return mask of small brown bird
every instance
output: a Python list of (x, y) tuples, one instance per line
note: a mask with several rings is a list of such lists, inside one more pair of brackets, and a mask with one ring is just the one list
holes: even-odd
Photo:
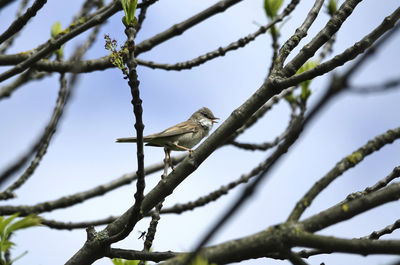
[[(187, 120), (158, 133), (153, 134), (143, 137), (143, 141), (149, 146), (164, 147), (166, 151), (166, 155), (171, 165), (170, 156), (170, 150), (179, 151), (189, 151), (189, 156), (193, 151), (191, 148), (198, 144), (205, 136), (207, 136), (214, 123), (217, 123), (217, 119), (209, 109), (205, 107), (203, 107), (191, 115), (191, 117)], [(118, 138), (115, 142), (137, 142), (137, 137), (128, 137), (126, 138)]]

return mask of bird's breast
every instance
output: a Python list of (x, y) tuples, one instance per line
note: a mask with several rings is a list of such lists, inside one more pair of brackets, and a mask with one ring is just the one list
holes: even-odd
[(202, 134), (202, 130), (198, 130), (200, 131), (194, 132), (186, 133), (182, 135), (178, 138), (177, 139), (176, 143), (181, 146), (188, 147), (186, 148), (191, 148), (198, 144), (204, 136)]
[(213, 124), (211, 120), (209, 119), (200, 119), (199, 123), (200, 123), (201, 126), (207, 130), (207, 134), (208, 132), (212, 127)]

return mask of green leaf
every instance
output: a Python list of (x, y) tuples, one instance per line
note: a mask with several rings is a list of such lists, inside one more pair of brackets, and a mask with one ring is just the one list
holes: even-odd
[(13, 221), (17, 216), (18, 218), (19, 213), (16, 213), (5, 219), (4, 218), (3, 216), (1, 223), (0, 224), (0, 235), (2, 239), (4, 239), (2, 238), (8, 239), (7, 227), (9, 223)]
[[(61, 34), (65, 34), (68, 29), (65, 31), (62, 30), (62, 27), (60, 22), (56, 22), (52, 25), (51, 30), (51, 37), (54, 38), (59, 35)], [(56, 54), (58, 58), (62, 58), (63, 54), (63, 46), (62, 46), (54, 52), (56, 53)]]
[(19, 230), (31, 227), (40, 225), (41, 223), (41, 218), (35, 215), (29, 215), (13, 223), (8, 227), (7, 232), (11, 233), (17, 230)]
[[(2, 258), (5, 252), (9, 251), (12, 247), (16, 244), (10, 241), (9, 242), (10, 237), (13, 232), (18, 230), (23, 229), (34, 226), (40, 225), (41, 221), (41, 218), (35, 215), (30, 215), (20, 219), (16, 221), (15, 220), (19, 215), (19, 213), (16, 213), (6, 218), (0, 215), (0, 237), (1, 235), (0, 244), (0, 264), (4, 264), (9, 265), (14, 262), (4, 262)], [(24, 254), (17, 257), (19, 258), (26, 254)]]
[(267, 17), (268, 17), (271, 19), (273, 19), (277, 14), (279, 10), (283, 3), (283, 0), (264, 0), (264, 9), (266, 13)]
[(309, 86), (303, 86), (302, 84), (300, 98), (302, 101), (306, 101), (311, 94), (311, 89), (310, 91)]
[(123, 24), (124, 22), (125, 26), (135, 26), (137, 23), (137, 21), (135, 17), (135, 13), (137, 5), (137, 0), (121, 0), (121, 3), (124, 10), (125, 16), (123, 19)]
[[(301, 92), (300, 97), (304, 102), (311, 94), (311, 92), (309, 88), (311, 81), (312, 80), (308, 80), (301, 83), (300, 82), (301, 88)], [(316, 67), (319, 64), (315, 61), (311, 60), (309, 60), (302, 66), (300, 68), (297, 72), (296, 74), (300, 74), (304, 72), (312, 69)]]
[(312, 69), (316, 67), (318, 64), (317, 62), (313, 60), (309, 60), (300, 67), (296, 74), (300, 74), (304, 72)]
[(55, 51), (57, 58), (62, 58), (63, 56), (63, 46), (59, 49), (58, 49)]
[(7, 240), (1, 240), (0, 243), (0, 252), (3, 253), (11, 249), (11, 247), (15, 245), (14, 243)]
[(51, 37), (53, 37), (53, 38), (60, 34), (62, 31), (62, 27), (60, 22), (56, 22), (52, 25), (51, 30)]

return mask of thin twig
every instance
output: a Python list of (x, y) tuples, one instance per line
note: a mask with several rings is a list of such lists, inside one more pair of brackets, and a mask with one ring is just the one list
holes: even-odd
[(261, 118), (276, 104), (281, 100), (291, 93), (293, 92), (296, 87), (292, 86), (283, 90), (278, 94), (273, 96), (245, 122), (245, 124), (238, 129), (230, 136), (228, 140), (225, 141), (225, 144), (229, 144), (231, 142), (236, 138), (243, 133), (249, 128), (252, 126)]
[(339, 203), (319, 213), (307, 218), (299, 223), (304, 231), (313, 232), (319, 231), (332, 225), (349, 219), (364, 212), (389, 202), (400, 200), (400, 183), (396, 182), (381, 189), (351, 200), (346, 199)]
[(16, 0), (0, 0), (0, 9), (4, 8), (6, 6)]
[(104, 6), (104, 1), (102, 0), (86, 0), (83, 4), (79, 12), (74, 16), (73, 21), (73, 22), (77, 23), (81, 17), (82, 18), (88, 16), (89, 13), (92, 8), (97, 7), (98, 9)]
[(37, 80), (39, 80), (45, 77), (51, 75), (47, 72), (39, 72), (34, 68), (32, 68), (19, 75), (12, 83), (5, 85), (4, 86), (0, 88), (0, 100), (3, 99), (8, 98), (20, 87), (30, 81)]
[(7, 30), (0, 35), (0, 44), (2, 43), (13, 35), (21, 30), (31, 18), (35, 16), (38, 11), (42, 8), (47, 1), (48, 0), (35, 0), (35, 1), (30, 8), (28, 8), (26, 12), (21, 16), (20, 16), (11, 24)]
[[(13, 192), (18, 188), (22, 186), (34, 172), (47, 150), (50, 141), (56, 129), (59, 120), (63, 113), (64, 108), (70, 97), (73, 90), (69, 89), (69, 90), (66, 89), (67, 83), (66, 85), (65, 73), (62, 73), (60, 79), (60, 90), (55, 109), (48, 125), (39, 141), (34, 146), (35, 148), (29, 151), (18, 161), (13, 165), (12, 170), (6, 171), (9, 175), (0, 175), (0, 185), (3, 179), (7, 179), (14, 171), (23, 166), (29, 157), (35, 153), (36, 153), (35, 157), (28, 168), (24, 172), (13, 184), (0, 194), (0, 199), (8, 199), (14, 197)], [(73, 62), (77, 57), (82, 58), (84, 54), (94, 42), (99, 31), (99, 26), (96, 26), (93, 31), (89, 36), (87, 41), (82, 45), (77, 48), (71, 58)], [(21, 75), (24, 77), (25, 73), (27, 81), (34, 76), (30, 73), (34, 70), (30, 70)], [(26, 81), (17, 79), (17, 81)]]
[[(344, 22), (351, 14), (354, 9), (362, 0), (349, 0), (344, 2), (338, 10), (332, 16), (325, 26), (309, 43), (305, 45), (295, 57), (288, 63), (285, 66), (282, 70), (283, 77), (289, 77), (295, 74), (300, 67), (310, 58), (314, 55), (316, 51), (332, 37), (340, 28)], [(293, 44), (297, 45), (296, 37), (299, 34), (295, 34), (293, 40)], [(282, 58), (286, 60), (288, 53), (284, 52), (282, 54)], [(288, 48), (290, 52), (293, 45), (288, 43)], [(285, 51), (285, 49), (283, 48), (280, 50)]]
[(193, 59), (183, 62), (172, 64), (164, 64), (138, 59), (138, 64), (140, 65), (149, 67), (154, 69), (175, 70), (179, 71), (182, 70), (187, 70), (200, 65), (220, 56), (224, 56), (227, 52), (242, 48), (262, 34), (279, 22), (293, 11), (297, 4), (299, 0), (292, 0), (284, 10), (281, 14), (277, 15), (274, 19), (264, 26), (261, 26), (258, 30), (253, 33), (239, 39), (240, 40), (235, 41), (224, 47), (220, 47), (214, 51), (208, 52)]
[(152, 48), (161, 43), (183, 33), (183, 32), (201, 22), (216, 14), (224, 11), (228, 8), (243, 0), (221, 0), (216, 3), (203, 11), (197, 14), (178, 24), (176, 24), (164, 31), (148, 39), (143, 41), (136, 46), (135, 51), (136, 56), (143, 52), (151, 50)]
[(347, 197), (347, 201), (349, 201), (359, 197), (363, 196), (367, 194), (378, 190), (388, 185), (393, 179), (398, 178), (400, 177), (400, 166), (396, 167), (395, 167), (391, 173), (383, 179), (382, 179), (376, 183), (376, 184), (371, 187), (368, 187), (364, 189), (364, 191), (353, 193), (348, 195)]
[(363, 85), (348, 85), (346, 92), (361, 94), (376, 93), (385, 92), (394, 89), (398, 88), (400, 85), (400, 78), (394, 78), (379, 84)]
[(320, 11), (321, 8), (324, 1), (320, 0), (316, 0), (313, 6), (307, 15), (304, 21), (300, 27), (296, 29), (295, 34), (290, 37), (284, 44), (280, 50), (274, 65), (273, 71), (270, 71), (274, 74), (281, 70), (285, 61), (288, 56), (304, 37), (306, 37), (309, 29), (315, 20)]
[[(44, 202), (33, 205), (8, 206), (6, 205), (0, 206), (0, 215), (11, 215), (19, 211), (20, 216), (24, 216), (35, 213), (41, 213), (51, 211), (58, 209), (65, 208), (76, 204), (81, 203), (89, 199), (94, 197), (103, 195), (124, 185), (128, 185), (138, 178), (137, 177), (136, 173), (129, 173), (122, 176), (112, 181), (100, 185), (85, 191), (61, 197), (61, 198), (51, 201)], [(149, 175), (158, 171), (163, 168), (163, 164), (164, 163), (160, 162), (145, 168), (146, 175)], [(187, 155), (186, 154), (172, 158), (172, 162), (176, 164), (183, 160)], [(6, 195), (1, 195), (1, 197), (8, 196)]]
[(159, 0), (145, 0), (142, 2), (142, 6), (140, 12), (138, 16), (138, 22), (135, 28), (136, 31), (135, 36), (136, 36), (141, 29), (144, 21), (145, 20), (148, 7), (152, 5), (153, 4)]
[(320, 64), (325, 59), (327, 55), (332, 53), (333, 51), (332, 46), (333, 48), (333, 45), (336, 40), (336, 35), (334, 35), (323, 45), (322, 50), (319, 54), (318, 56), (318, 60), (317, 60)]
[[(379, 38), (395, 26), (396, 22), (400, 19), (400, 8), (397, 8), (391, 15), (386, 17), (381, 24), (377, 27), (370, 33), (357, 42), (351, 47), (347, 48), (343, 53), (337, 55), (332, 59), (318, 65), (314, 68), (297, 75), (279, 81), (279, 84), (285, 87), (288, 86), (296, 85), (304, 81), (313, 79), (318, 76), (322, 75), (331, 71), (337, 67), (342, 65), (349, 61), (353, 60), (357, 56), (362, 53), (367, 49), (371, 47)], [(290, 72), (291, 72), (296, 68), (291, 68)], [(289, 66), (289, 62), (288, 64), (285, 68)]]
[(53, 229), (63, 230), (84, 229), (90, 226), (93, 226), (106, 225), (114, 221), (118, 217), (111, 216), (109, 217), (93, 221), (73, 222), (62, 222), (54, 220), (50, 220), (43, 218), (41, 218), (41, 224)]
[[(7, 50), (9, 48), (12, 46), (13, 42), (20, 32), (19, 30), (17, 33), (10, 37), (3, 43), (2, 44), (0, 48), (0, 54), (4, 54)], [(28, 4), (29, 0), (22, 0), (19, 8), (16, 15), (17, 18), (20, 17)]]
[[(156, 233), (158, 223), (160, 219), (160, 210), (162, 209), (164, 200), (163, 202), (162, 200), (155, 208), (151, 216), (151, 221), (148, 229), (146, 234), (146, 238), (144, 243), (143, 252), (149, 252), (153, 243), (154, 238)], [(145, 265), (146, 263), (146, 259), (141, 259), (138, 265)]]
[(377, 240), (384, 235), (390, 234), (396, 230), (400, 228), (400, 219), (399, 219), (395, 221), (396, 222), (378, 231), (375, 231), (371, 233), (371, 234), (362, 238), (368, 239)]
[(102, 8), (95, 12), (97, 15), (92, 16), (89, 20), (81, 24), (78, 24), (73, 28), (66, 34), (60, 34), (53, 39), (51, 39), (44, 44), (39, 46), (38, 50), (34, 52), (25, 60), (18, 64), (12, 68), (0, 74), (0, 82), (1, 82), (17, 74), (22, 72), (31, 66), (39, 60), (43, 58), (55, 50), (60, 48), (63, 44), (85, 31), (94, 26), (100, 24), (120, 9), (120, 1), (114, 1), (105, 10)]
[(278, 40), (280, 36), (279, 30), (274, 26), (270, 29), (271, 33), (270, 36), (271, 34), (272, 44), (271, 42), (272, 49), (273, 51), (270, 65), (269, 70), (267, 77), (271, 74), (273, 69), (275, 66), (276, 60), (278, 56), (279, 52), (278, 53), (280, 45)]
[(287, 254), (286, 252), (287, 258), (293, 265), (308, 265), (308, 263), (303, 260), (298, 254), (291, 251), (287, 251), (289, 252)]
[(65, 74), (61, 74), (60, 79), (60, 89), (58, 95), (57, 101), (50, 120), (39, 140), (34, 144), (34, 148), (30, 149), (26, 154), (11, 167), (2, 174), (0, 178), (0, 183), (3, 183), (12, 176), (13, 173), (24, 165), (27, 160), (32, 155), (30, 154), (36, 153), (35, 157), (29, 166), (16, 181), (3, 192), (0, 194), (8, 195), (7, 198), (13, 197), (13, 191), (22, 186), (33, 174), (46, 152), (53, 135), (54, 135), (60, 119), (64, 111), (65, 106), (69, 99), (71, 94), (71, 90), (67, 88), (67, 84)]
[(318, 195), (331, 183), (349, 169), (355, 166), (361, 162), (365, 157), (379, 150), (386, 145), (391, 143), (396, 140), (400, 138), (400, 127), (389, 131), (377, 136), (355, 151), (341, 160), (323, 177), (312, 186), (301, 199), (297, 202), (295, 207), (290, 214), (287, 220), (290, 221), (297, 221), (308, 207), (309, 207), (314, 199)]
[(277, 145), (287, 136), (290, 131), (291, 130), (293, 121), (297, 118), (296, 111), (296, 107), (292, 108), (292, 112), (290, 120), (286, 129), (271, 142), (266, 142), (259, 144), (247, 143), (243, 143), (235, 141), (230, 142), (230, 144), (234, 146), (245, 150), (249, 150), (253, 151), (258, 150), (265, 151)]
[(130, 260), (145, 260), (157, 262), (163, 261), (174, 257), (180, 254), (185, 254), (181, 252), (174, 252), (170, 251), (164, 252), (149, 252), (130, 250), (121, 249), (115, 248), (111, 248), (106, 255), (107, 257), (112, 258), (120, 258)]

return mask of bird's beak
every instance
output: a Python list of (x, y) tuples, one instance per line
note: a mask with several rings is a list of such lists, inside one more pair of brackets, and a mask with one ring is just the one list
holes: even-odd
[(218, 123), (218, 121), (216, 121), (220, 119), (219, 118), (215, 118), (215, 117), (211, 119), (212, 123)]

